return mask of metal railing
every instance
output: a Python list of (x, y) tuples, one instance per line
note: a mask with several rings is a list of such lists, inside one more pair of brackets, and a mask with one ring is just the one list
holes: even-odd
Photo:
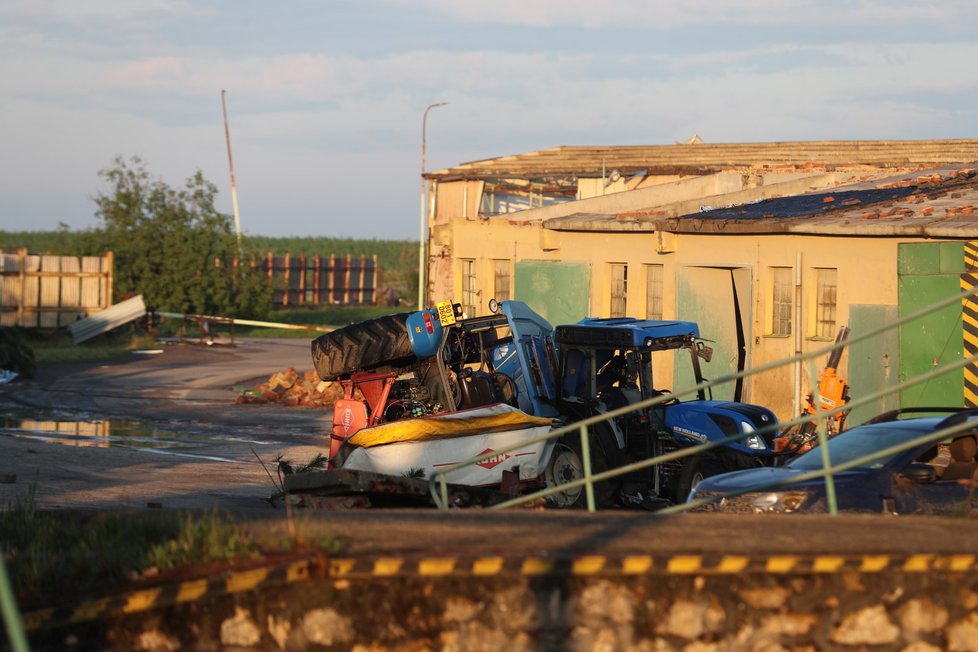
[(27, 652), (29, 648), (23, 623), (17, 603), (7, 572), (4, 556), (0, 553), (0, 611), (2, 611), (2, 618), (7, 632), (7, 636), (10, 647), (14, 652)]
[[(811, 378), (816, 378), (815, 359), (830, 353), (834, 350), (876, 337), (884, 333), (978, 294), (978, 287), (948, 297), (882, 326), (857, 335), (851, 334), (845, 342), (839, 342), (804, 353), (744, 370), (584, 419), (515, 445), (467, 459), (437, 472), (429, 478), (429, 488), (436, 506), (441, 509), (449, 508), (447, 495), (448, 475), (459, 469), (476, 464), (492, 457), (505, 454), (526, 446), (561, 437), (576, 431), (580, 434), (583, 477), (566, 483), (549, 487), (493, 505), (491, 509), (504, 509), (584, 486), (588, 511), (595, 511), (594, 484), (652, 466), (699, 454), (705, 451), (754, 436), (764, 436), (788, 427), (816, 421), (819, 447), (822, 451), (823, 468), (815, 477), (825, 477), (828, 509), (831, 514), (837, 513), (833, 474), (841, 469), (833, 467), (828, 456), (826, 425), (828, 418), (857, 406), (871, 403), (883, 397), (932, 379), (976, 361), (978, 356), (973, 356), (941, 366), (900, 383), (874, 392), (829, 410), (822, 409), (817, 383), (813, 383), (813, 404), (817, 407), (815, 412), (764, 427), (750, 433), (741, 433), (722, 439), (695, 445), (598, 473), (592, 473), (588, 426), (612, 420), (620, 416), (651, 407), (719, 385), (776, 369), (783, 366), (808, 362)], [(696, 506), (691, 503), (683, 503), (655, 512), (661, 514), (684, 511)], [(921, 442), (907, 442), (907, 447), (928, 441), (937, 433), (920, 438)], [(877, 452), (872, 459), (893, 453)]]

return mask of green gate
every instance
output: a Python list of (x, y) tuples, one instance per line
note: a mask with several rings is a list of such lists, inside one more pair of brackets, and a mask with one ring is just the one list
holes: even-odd
[[(924, 308), (943, 298), (959, 293), (961, 276), (964, 271), (964, 246), (962, 242), (942, 242), (938, 243), (900, 244), (898, 250), (898, 276), (899, 316), (902, 317)], [(961, 360), (963, 347), (962, 328), (962, 309), (960, 304), (953, 304), (943, 309), (903, 325), (899, 329), (900, 352), (899, 377), (901, 382), (946, 363)], [(961, 406), (963, 402), (963, 374), (960, 368), (926, 382), (901, 391), (900, 402), (901, 407), (926, 406)]]
[(545, 318), (554, 326), (573, 323), (589, 315), (590, 279), (590, 266), (586, 263), (573, 263), (542, 261), (520, 261), (515, 264), (514, 292), (515, 298), (528, 304), (532, 309)]

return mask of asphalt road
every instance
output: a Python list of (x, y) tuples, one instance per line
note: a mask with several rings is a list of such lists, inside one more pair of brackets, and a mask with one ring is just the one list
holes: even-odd
[(288, 520), (285, 509), (266, 500), (277, 491), (272, 476), (277, 457), (303, 464), (327, 447), (328, 410), (233, 404), (238, 392), (290, 366), (302, 371), (312, 368), (307, 339), (239, 340), (236, 346), (164, 345), (162, 354), (134, 355), (124, 362), (102, 365), (62, 365), (42, 368), (37, 379), (0, 386), (0, 505), (6, 507), (32, 493), (38, 506), (47, 509), (224, 509), (241, 514), (259, 534), (275, 537), (298, 530), (307, 537), (331, 536), (343, 541), (345, 551), (367, 553), (510, 552), (697, 553), (890, 553), (974, 554), (978, 547), (978, 518), (851, 516), (757, 516), (718, 514), (696, 514), (662, 518), (643, 512), (572, 513), (548, 511), (426, 510), (367, 510), (343, 512), (305, 512)]

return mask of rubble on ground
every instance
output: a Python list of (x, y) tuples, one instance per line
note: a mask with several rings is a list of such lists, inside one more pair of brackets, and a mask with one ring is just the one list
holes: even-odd
[(296, 407), (331, 407), (335, 400), (342, 397), (343, 391), (339, 383), (323, 381), (312, 371), (298, 372), (290, 366), (287, 370), (274, 373), (266, 382), (257, 385), (252, 389), (241, 392), (236, 400), (236, 404), (273, 403)]

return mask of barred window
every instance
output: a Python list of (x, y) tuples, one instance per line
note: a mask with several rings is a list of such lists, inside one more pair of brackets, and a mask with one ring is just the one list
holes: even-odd
[(510, 300), (510, 260), (494, 260), (494, 282), (493, 297), (500, 302)]
[(625, 317), (627, 313), (627, 264), (611, 263), (611, 298), (610, 317)]
[(770, 335), (785, 336), (792, 334), (792, 315), (793, 293), (792, 268), (777, 267), (771, 268), (772, 278), (772, 319)]
[(837, 300), (837, 270), (832, 268), (815, 269), (816, 275), (815, 338), (822, 339), (832, 339), (835, 333)]
[(663, 316), (663, 265), (646, 265), (646, 319), (662, 320)]
[(462, 310), (467, 317), (472, 317), (476, 316), (476, 304), (477, 292), (475, 268), (475, 259), (461, 259), (461, 278), (462, 294), (461, 298)]

